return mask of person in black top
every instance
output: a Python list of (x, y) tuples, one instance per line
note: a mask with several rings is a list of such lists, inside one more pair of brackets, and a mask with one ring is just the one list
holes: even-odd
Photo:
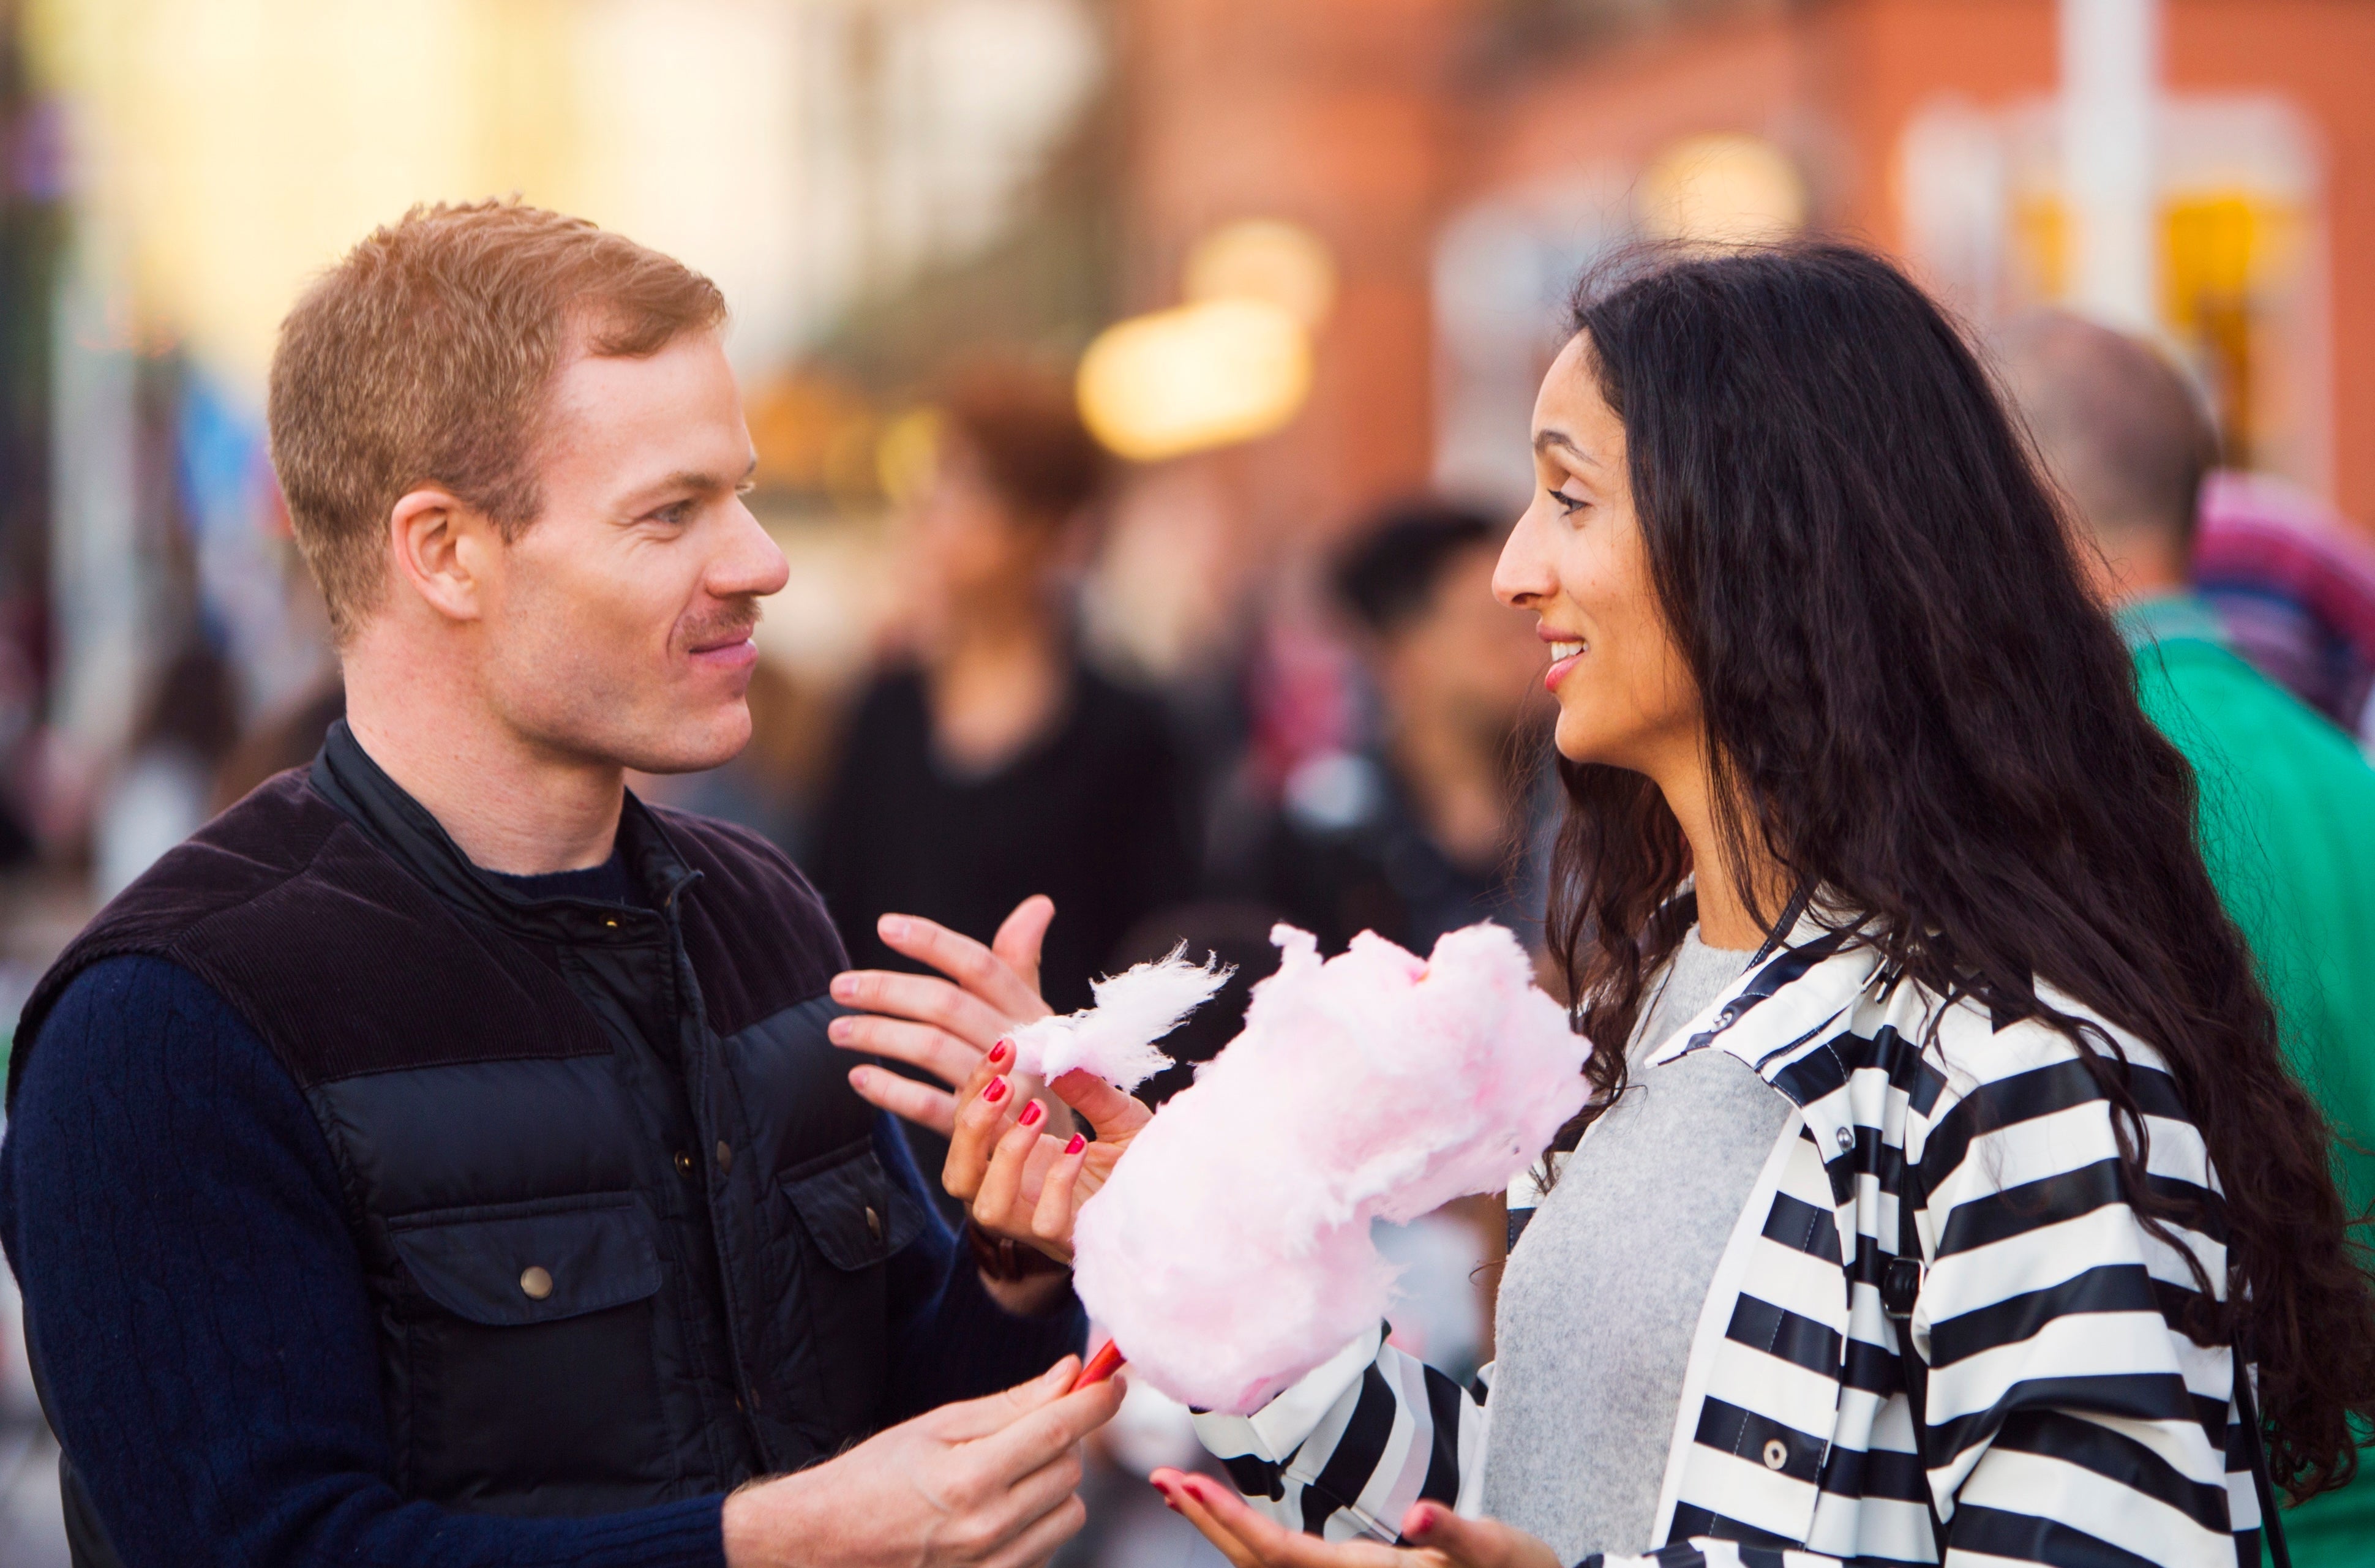
[(1424, 956), (1443, 933), (1489, 918), (1509, 925), (1530, 945), (1540, 945), (1543, 749), (1519, 743), (1528, 709), (1546, 717), (1534, 678), (1539, 645), (1494, 604), (1487, 589), (1505, 530), (1480, 513), (1442, 501), (1401, 502), (1369, 522), (1334, 563), (1333, 588), (1349, 619), (1377, 703), (1375, 744), (1311, 760), (1292, 774), (1264, 855), (1260, 895), (1292, 923), (1312, 930), (1329, 952), (1368, 928)]
[(886, 913), (923, 916), (987, 942), (1010, 911), (1038, 893), (1054, 902), (1039, 970), (1046, 1001), (1060, 1011), (1083, 1006), (1122, 939), (1143, 916), (1193, 893), (1195, 867), (1184, 780), (1162, 705), (1093, 671), (1077, 654), (1063, 583), (1091, 525), (1105, 466), (1062, 383), (1011, 365), (981, 365), (954, 379), (944, 400), (935, 474), (915, 513), (909, 657), (885, 671), (857, 702), (818, 819), (808, 867), (858, 968), (917, 969), (880, 940), (877, 924)]

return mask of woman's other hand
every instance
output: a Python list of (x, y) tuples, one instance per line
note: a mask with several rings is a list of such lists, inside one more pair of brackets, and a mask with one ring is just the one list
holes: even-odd
[(1054, 1128), (1041, 1103), (1013, 1086), (1013, 1046), (1000, 1040), (987, 1053), (958, 1095), (942, 1185), (951, 1196), (968, 1203), (975, 1223), (992, 1233), (1010, 1237), (1069, 1264), (1074, 1218), (1080, 1204), (1104, 1185), (1130, 1141), (1152, 1115), (1140, 1101), (1085, 1071), (1066, 1072), (1046, 1086), (1095, 1131), (1093, 1142), (1069, 1127)]
[[(835, 1045), (896, 1060), (922, 1069), (952, 1087), (969, 1082), (990, 1047), (1012, 1030), (1052, 1011), (1037, 992), (1041, 945), (1055, 911), (1051, 899), (1036, 894), (1016, 906), (987, 946), (922, 917), (886, 914), (878, 924), (879, 935), (891, 949), (942, 973), (948, 979), (888, 971), (853, 971), (835, 975), (830, 986), (833, 999), (860, 1012), (832, 1020), (828, 1035)], [(875, 1066), (853, 1067), (849, 1081), (859, 1095), (874, 1104), (947, 1137), (953, 1131), (956, 1096)], [(1069, 1125), (1069, 1114), (1056, 1106), (1058, 1118)]]
[(1365, 1539), (1331, 1542), (1286, 1528), (1252, 1508), (1232, 1489), (1210, 1478), (1163, 1468), (1150, 1478), (1168, 1505), (1187, 1518), (1238, 1568), (1564, 1568), (1553, 1550), (1540, 1539), (1493, 1519), (1461, 1518), (1441, 1503), (1423, 1501), (1411, 1506), (1401, 1524), (1402, 1546)]

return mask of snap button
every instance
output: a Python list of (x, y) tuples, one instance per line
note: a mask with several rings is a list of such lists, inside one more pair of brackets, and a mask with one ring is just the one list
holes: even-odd
[(722, 1140), (717, 1143), (715, 1149), (716, 1161), (721, 1172), (730, 1172), (733, 1157), (731, 1149), (727, 1142)]
[(1855, 1144), (1855, 1138), (1851, 1129), (1842, 1126), (1837, 1131), (1836, 1138), (1838, 1148), (1843, 1151), (1851, 1150)]
[(615, 918), (605, 918), (604, 924), (607, 928), (617, 929), (619, 923)]
[(865, 1221), (870, 1236), (879, 1242), (882, 1237), (882, 1227), (880, 1215), (873, 1207), (869, 1206), (864, 1209)]
[(1769, 1439), (1763, 1446), (1763, 1461), (1768, 1469), (1778, 1471), (1786, 1467), (1789, 1456), (1787, 1445), (1780, 1439)]
[(549, 1270), (540, 1266), (530, 1266), (521, 1274), (519, 1283), (524, 1294), (532, 1300), (541, 1301), (549, 1297), (553, 1288), (553, 1279)]
[(694, 1167), (693, 1158), (689, 1151), (679, 1149), (673, 1155), (673, 1161), (679, 1173), (688, 1177), (693, 1174)]

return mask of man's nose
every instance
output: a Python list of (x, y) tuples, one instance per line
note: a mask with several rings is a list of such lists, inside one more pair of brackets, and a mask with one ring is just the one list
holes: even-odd
[(713, 566), (709, 585), (712, 595), (722, 599), (742, 596), (766, 597), (782, 590), (788, 581), (788, 563), (781, 548), (745, 504), (736, 500), (727, 545)]

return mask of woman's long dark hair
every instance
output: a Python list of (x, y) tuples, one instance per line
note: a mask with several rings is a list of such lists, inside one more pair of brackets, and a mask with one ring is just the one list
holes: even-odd
[[(2298, 1498), (2347, 1481), (2357, 1465), (2346, 1418), (2375, 1414), (2375, 1303), (2334, 1176), (2326, 1122), (2282, 1062), (2273, 1010), (2195, 847), (2195, 784), (2186, 760), (2141, 712), (2129, 653), (2085, 584), (2072, 534), (2027, 444), (1978, 360), (1940, 310), (1887, 263), (1852, 248), (1826, 245), (1660, 261), (1609, 286), (1588, 284), (1573, 309), (1601, 392), (1625, 426), (1630, 485), (1662, 615), (1699, 688), (1724, 861), (1745, 890), (1761, 849), (1789, 879), (1839, 899), (1886, 962), (1944, 997), (1972, 997), (2002, 1016), (2040, 1019), (2070, 1034), (2114, 1110), (2129, 1202), (2165, 1240), (2176, 1224), (2229, 1235), (2226, 1305), (2197, 1305), (2193, 1334), (2237, 1333), (2259, 1363), (2275, 1479)], [(1557, 846), (1550, 929), (1583, 1031), (1605, 1046), (1590, 1058), (1595, 1108), (1618, 1094), (1645, 982), (1684, 935), (1672, 895), (1692, 867), (1689, 843), (1651, 781), (1613, 766), (1561, 764), (1570, 805)], [(2225, 1224), (2160, 1196), (2145, 1178), (2145, 1126), (2115, 1043), (2038, 997), (2047, 983), (2161, 1053), (2225, 1187)], [(1768, 887), (1750, 908), (1768, 926), (1781, 914)]]

